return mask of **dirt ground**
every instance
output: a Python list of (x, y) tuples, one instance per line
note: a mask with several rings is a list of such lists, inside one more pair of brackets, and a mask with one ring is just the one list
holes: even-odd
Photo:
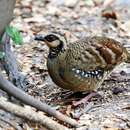
[[(116, 68), (110, 76), (106, 80), (102, 85), (98, 92), (101, 96), (100, 98), (94, 98), (84, 106), (76, 107), (77, 108), (72, 107), (71, 102), (72, 100), (76, 100), (83, 96), (82, 93), (67, 99), (67, 97), (71, 92), (60, 88), (53, 83), (50, 78), (47, 71), (46, 63), (48, 52), (48, 48), (41, 43), (33, 40), (35, 33), (44, 34), (51, 31), (59, 29), (61, 30), (65, 30), (71, 33), (72, 35), (69, 40), (72, 41), (81, 37), (94, 35), (111, 37), (119, 41), (126, 47), (130, 49), (130, 6), (130, 0), (123, 1), (119, 0), (112, 1), (110, 0), (103, 1), (103, 0), (40, 0), (35, 1), (33, 0), (22, 0), (17, 2), (16, 7), (14, 13), (14, 18), (11, 24), (16, 27), (20, 30), (23, 36), (24, 44), (21, 46), (14, 46), (13, 50), (15, 53), (17, 58), (20, 71), (25, 75), (28, 83), (28, 93), (38, 99), (45, 102), (61, 112), (79, 120), (79, 122), (85, 123), (89, 129), (100, 130), (100, 128), (104, 128), (106, 130), (109, 128), (112, 128), (108, 130), (129, 130), (130, 128), (130, 72), (130, 64), (122, 64)], [(42, 126), (23, 120), (1, 110), (0, 111), (0, 129), (6, 129), (10, 130), (17, 129), (34, 130), (36, 129), (41, 130), (45, 129)], [(123, 88), (124, 92), (120, 92)], [(120, 90), (116, 91), (118, 87)]]

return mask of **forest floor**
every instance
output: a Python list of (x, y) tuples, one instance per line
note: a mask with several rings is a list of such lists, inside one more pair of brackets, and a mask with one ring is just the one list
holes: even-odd
[[(100, 130), (101, 127), (107, 130), (130, 130), (130, 65), (124, 63), (117, 67), (112, 73), (105, 81), (102, 85), (98, 92), (101, 96), (101, 98), (94, 98), (84, 106), (76, 107), (72, 107), (71, 101), (83, 96), (81, 94), (76, 97), (72, 96), (71, 99), (66, 96), (72, 92), (60, 88), (54, 84), (48, 74), (46, 63), (48, 52), (47, 46), (39, 42), (33, 40), (35, 34), (44, 34), (48, 32), (53, 31), (58, 29), (67, 31), (71, 33), (72, 35), (69, 40), (72, 41), (81, 37), (94, 35), (111, 37), (119, 41), (126, 47), (130, 50), (130, 7), (130, 1), (126, 0), (126, 2), (121, 3), (121, 0), (117, 0), (111, 3), (102, 0), (96, 1), (88, 0), (35, 0), (37, 1), (29, 0), (20, 0), (16, 5), (14, 13), (14, 18), (11, 24), (16, 27), (22, 32), (24, 43), (22, 46), (15, 46), (14, 51), (16, 55), (19, 66), (21, 72), (25, 75), (28, 82), (28, 93), (38, 99), (45, 102), (61, 112), (86, 124), (88, 128), (95, 128), (95, 130)], [(21, 119), (6, 113), (0, 110), (0, 128), (3, 129), (8, 129), (8, 130), (17, 128), (18, 129), (33, 130), (31, 129), (45, 130), (42, 126), (25, 121), (21, 121)], [(115, 92), (118, 88), (126, 90), (122, 92)], [(4, 121), (5, 119), (12, 123), (15, 127), (11, 126), (11, 124)]]

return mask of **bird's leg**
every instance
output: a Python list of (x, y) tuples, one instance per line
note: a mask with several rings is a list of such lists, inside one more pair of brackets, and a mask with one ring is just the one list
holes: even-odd
[(73, 102), (71, 101), (78, 100), (84, 97), (85, 96), (81, 93), (83, 92), (74, 92), (70, 91), (72, 92), (67, 95), (63, 95), (62, 101), (66, 104), (71, 103)]
[(91, 98), (96, 96), (99, 95), (97, 92), (91, 92), (90, 94), (78, 101), (73, 101), (73, 106), (77, 106), (81, 104), (86, 104)]

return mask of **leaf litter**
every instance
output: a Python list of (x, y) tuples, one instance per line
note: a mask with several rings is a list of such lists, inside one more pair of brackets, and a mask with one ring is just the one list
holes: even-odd
[[(129, 80), (130, 70), (129, 71), (130, 65), (128, 64), (123, 64), (114, 70), (111, 76), (109, 76), (98, 91), (102, 98), (94, 98), (85, 106), (80, 106), (76, 108), (73, 108), (70, 101), (67, 97), (74, 92), (72, 92), (62, 89), (56, 86), (49, 77), (46, 65), (46, 61), (48, 52), (48, 48), (43, 44), (37, 42), (33, 40), (35, 33), (44, 34), (51, 31), (58, 29), (62, 30), (66, 30), (70, 32), (72, 36), (70, 37), (69, 41), (74, 41), (74, 40), (85, 36), (102, 35), (113, 38), (121, 42), (125, 46), (129, 49), (130, 37), (129, 21), (130, 15), (130, 10), (128, 4), (117, 4), (121, 2), (120, 0), (106, 2), (106, 1), (95, 2), (95, 0), (83, 0), (79, 1), (75, 0), (61, 0), (60, 2), (57, 0), (39, 0), (35, 1), (31, 0), (23, 0), (17, 2), (16, 7), (14, 11), (14, 19), (10, 24), (19, 29), (22, 34), (23, 38), (24, 45), (20, 47), (15, 47), (14, 51), (17, 57), (18, 63), (20, 67), (21, 72), (26, 76), (28, 83), (28, 93), (33, 96), (45, 102), (53, 107), (58, 110), (74, 118), (78, 116), (78, 121), (86, 124), (89, 129), (93, 128), (97, 129), (102, 128), (102, 130), (117, 130), (121, 129), (126, 130), (130, 129), (130, 112), (129, 108), (130, 102), (129, 100), (130, 94), (129, 88), (130, 84)], [(15, 122), (19, 124), (26, 129), (36, 128), (41, 130), (41, 126), (37, 125), (24, 121), (18, 121), (16, 117), (14, 117)], [(112, 91), (115, 87), (128, 89), (125, 91), (114, 95)], [(72, 101), (76, 99), (75, 97), (72, 97)], [(122, 78), (122, 71), (124, 75), (125, 74)], [(7, 128), (3, 125), (2, 127)], [(109, 8), (111, 10), (106, 10)]]

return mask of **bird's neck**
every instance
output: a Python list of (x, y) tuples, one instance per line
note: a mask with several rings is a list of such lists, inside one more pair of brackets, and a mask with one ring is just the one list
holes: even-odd
[(50, 48), (48, 58), (52, 59), (57, 57), (61, 52), (65, 50), (64, 47), (63, 43), (61, 42), (58, 46), (54, 48)]

